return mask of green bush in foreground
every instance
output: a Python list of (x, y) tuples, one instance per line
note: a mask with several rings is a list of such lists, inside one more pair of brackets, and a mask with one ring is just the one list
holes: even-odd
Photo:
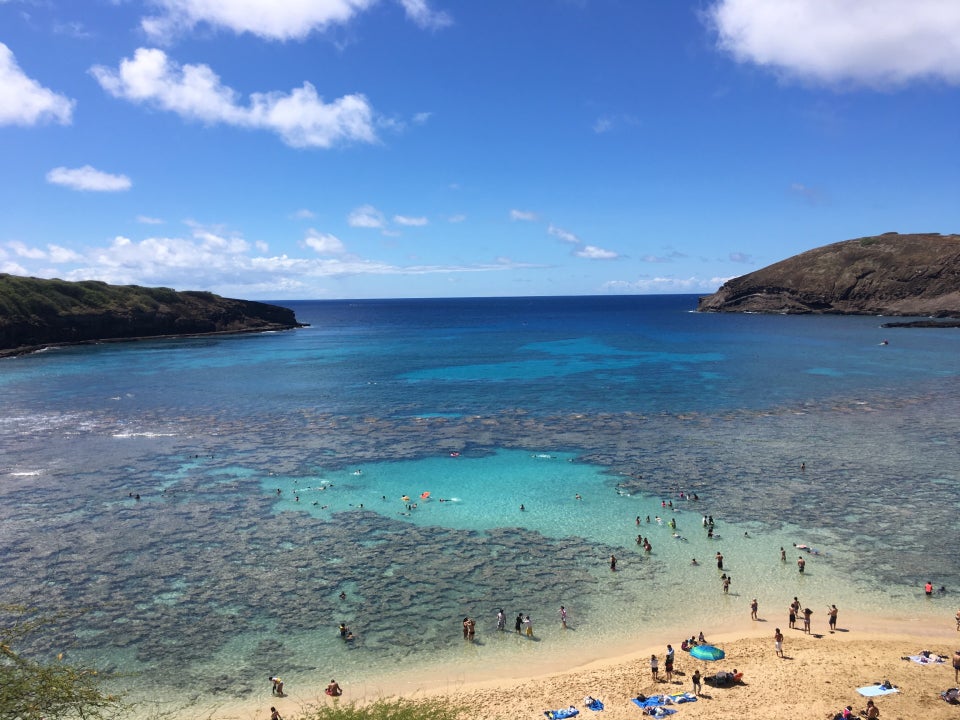
[(97, 670), (79, 667), (63, 662), (61, 656), (51, 662), (43, 662), (26, 656), (14, 648), (30, 635), (54, 621), (52, 616), (35, 615), (22, 606), (2, 605), (0, 609), (0, 720), (105, 720), (118, 714), (122, 709), (120, 699), (105, 692), (102, 687), (103, 676)]
[(363, 705), (337, 703), (312, 709), (300, 716), (297, 720), (461, 720), (461, 710), (445, 701), (436, 699), (416, 700), (396, 699), (398, 700), (382, 700), (371, 704)]

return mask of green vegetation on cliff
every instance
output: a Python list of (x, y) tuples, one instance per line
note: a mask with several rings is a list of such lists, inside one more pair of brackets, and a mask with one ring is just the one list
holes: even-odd
[(292, 310), (264, 303), (224, 298), (210, 293), (135, 286), (116, 286), (97, 281), (70, 282), (56, 279), (50, 280), (0, 274), (0, 354), (11, 354), (49, 345), (166, 336), (248, 332), (296, 328), (300, 326)]

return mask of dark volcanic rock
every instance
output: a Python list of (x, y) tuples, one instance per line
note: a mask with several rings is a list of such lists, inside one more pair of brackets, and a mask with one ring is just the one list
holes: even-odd
[(253, 332), (301, 327), (292, 310), (270, 304), (225, 298), (207, 292), (177, 291), (166, 288), (146, 288), (138, 286), (114, 286), (98, 281), (69, 282), (0, 274), (0, 355), (10, 355), (45, 346), (101, 341), (127, 340), (151, 337)]
[(699, 298), (698, 311), (717, 312), (872, 314), (898, 316), (960, 317), (960, 235), (886, 233), (882, 235), (839, 242), (802, 253), (749, 274), (727, 281), (715, 294)]

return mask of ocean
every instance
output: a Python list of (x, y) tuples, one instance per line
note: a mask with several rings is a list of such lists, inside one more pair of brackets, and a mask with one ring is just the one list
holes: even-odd
[[(798, 595), (824, 625), (828, 603), (848, 612), (922, 618), (954, 616), (960, 583), (954, 548), (959, 535), (960, 333), (950, 329), (882, 329), (880, 317), (697, 314), (695, 296), (642, 296), (285, 302), (308, 327), (288, 332), (65, 347), (1, 361), (0, 580), (3, 602), (68, 613), (30, 645), (32, 651), (123, 673), (116, 683), (137, 697), (164, 703), (241, 702), (269, 691), (268, 676), (281, 675), (289, 688), (324, 686), (331, 676), (348, 688), (376, 688), (392, 677), (471, 678), (603, 657), (670, 630), (676, 640), (743, 620), (756, 597), (762, 614), (785, 624), (787, 603)], [(532, 616), (533, 639), (512, 631), (517, 614)], [(476, 619), (477, 638), (463, 641), (462, 618)], [(505, 633), (495, 629), (499, 609), (508, 617)], [(342, 622), (356, 637), (345, 643), (337, 629)], [(721, 591), (721, 572), (732, 578), (729, 593)], [(926, 581), (945, 590), (924, 596)]]

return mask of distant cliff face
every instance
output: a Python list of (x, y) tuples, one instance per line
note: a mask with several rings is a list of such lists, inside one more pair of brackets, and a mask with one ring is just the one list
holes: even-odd
[(886, 233), (882, 235), (843, 241), (805, 252), (746, 275), (727, 281), (715, 294), (699, 298), (698, 311), (715, 312), (874, 314), (900, 316), (960, 317), (960, 235)]
[(136, 286), (113, 286), (97, 281), (72, 282), (31, 278), (0, 274), (0, 355), (8, 355), (50, 345), (152, 337), (290, 329), (300, 326), (292, 310), (263, 303), (223, 298), (206, 292), (178, 292), (165, 288), (147, 288)]

